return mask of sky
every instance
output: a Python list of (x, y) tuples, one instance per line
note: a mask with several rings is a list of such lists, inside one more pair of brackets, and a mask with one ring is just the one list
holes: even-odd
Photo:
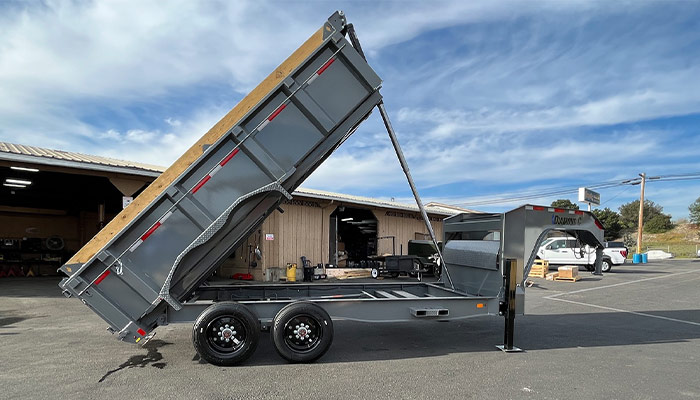
[[(577, 201), (576, 193), (483, 205), (483, 200), (626, 180), (644, 172), (651, 176), (700, 172), (700, 2), (604, 1), (495, 2), (491, 1), (307, 1), (303, 2), (223, 1), (6, 1), (0, 1), (0, 141), (86, 153), (167, 166), (186, 150), (320, 26), (336, 10), (342, 10), (354, 25), (370, 64), (383, 80), (382, 95), (424, 202), (435, 201), (491, 212), (505, 211), (525, 203), (548, 204), (559, 197)], [(377, 111), (301, 186), (412, 203), (411, 193)], [(689, 205), (700, 196), (700, 180), (648, 182), (645, 195), (677, 219), (687, 217)], [(614, 208), (639, 198), (639, 186), (626, 185), (600, 189), (602, 207)]]

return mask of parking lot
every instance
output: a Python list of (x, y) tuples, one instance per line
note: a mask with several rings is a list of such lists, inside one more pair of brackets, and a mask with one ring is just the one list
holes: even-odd
[(610, 398), (629, 399), (700, 397), (698, 374), (700, 355), (700, 260), (677, 260), (619, 267), (601, 279), (583, 272), (584, 279), (576, 283), (535, 280), (535, 286), (526, 290), (526, 315), (516, 319), (516, 345), (527, 351), (508, 355), (493, 347), (502, 342), (503, 320), (498, 316), (455, 322), (423, 322), (381, 325), (336, 321), (334, 342), (329, 352), (316, 364), (291, 366), (278, 357), (266, 332), (254, 356), (242, 367), (220, 368), (201, 362), (190, 344), (191, 325), (174, 325), (158, 328), (156, 337), (143, 347), (120, 343), (104, 329), (106, 324), (77, 300), (62, 297), (55, 278), (20, 278), (0, 280), (0, 398), (235, 398), (475, 398)]

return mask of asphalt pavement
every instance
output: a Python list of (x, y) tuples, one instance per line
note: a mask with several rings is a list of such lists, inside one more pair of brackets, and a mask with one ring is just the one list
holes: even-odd
[(601, 278), (582, 272), (584, 279), (576, 283), (535, 280), (535, 286), (526, 289), (526, 315), (516, 318), (516, 344), (526, 352), (505, 354), (494, 348), (503, 341), (503, 318), (485, 317), (457, 322), (417, 321), (413, 323), (373, 324), (335, 321), (335, 340), (328, 353), (315, 364), (299, 365), (286, 364), (274, 351), (269, 333), (264, 333), (257, 351), (245, 365), (223, 368), (201, 362), (191, 344), (191, 325), (173, 325), (157, 328), (157, 336), (143, 347), (122, 343), (105, 330), (106, 324), (77, 300), (62, 297), (55, 278), (0, 278), (0, 399), (92, 399), (97, 398), (142, 399), (323, 399), (327, 398), (350, 399), (499, 399), (516, 398), (549, 399), (689, 399), (700, 397), (700, 260), (677, 260), (619, 267)]

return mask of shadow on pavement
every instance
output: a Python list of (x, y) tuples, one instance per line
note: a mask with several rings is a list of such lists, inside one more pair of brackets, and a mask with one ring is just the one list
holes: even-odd
[[(364, 361), (391, 360), (438, 356), (455, 353), (496, 352), (495, 345), (502, 344), (504, 326), (502, 317), (484, 317), (477, 320), (454, 322), (439, 322), (435, 321), (410, 323), (378, 324), (359, 323), (344, 321), (335, 322), (335, 335), (333, 344), (328, 352), (318, 363), (354, 362)], [(625, 313), (609, 312), (594, 313), (531, 315), (516, 317), (515, 345), (527, 351), (608, 346), (622, 346), (682, 342), (700, 338), (700, 326)], [(244, 365), (278, 365), (287, 363), (276, 354), (269, 334), (263, 333), (258, 350)], [(658, 311), (639, 311), (648, 314), (700, 323), (700, 310)]]
[(20, 312), (10, 310), (12, 311), (0, 311), (0, 329), (5, 328), (15, 328), (10, 326), (30, 319), (41, 318), (47, 317), (47, 315), (30, 315), (24, 314)]
[(167, 364), (166, 362), (158, 362), (163, 359), (163, 355), (159, 352), (159, 348), (172, 344), (172, 343), (161, 340), (152, 340), (142, 347), (147, 350), (147, 354), (143, 355), (137, 355), (131, 356), (128, 360), (121, 364), (115, 369), (107, 371), (98, 382), (103, 382), (111, 375), (124, 369), (139, 367), (137, 368), (143, 368), (150, 365), (151, 366), (162, 370)]

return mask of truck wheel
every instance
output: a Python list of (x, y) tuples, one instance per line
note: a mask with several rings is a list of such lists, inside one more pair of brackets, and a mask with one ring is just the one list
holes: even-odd
[(324, 309), (315, 304), (307, 302), (294, 302), (282, 308), (274, 318), (272, 334), (275, 347), (281, 357), (292, 363), (306, 363), (315, 361), (323, 355), (329, 348), (333, 339), (333, 325), (330, 317)]
[(610, 259), (605, 258), (602, 260), (601, 271), (604, 272), (608, 272), (610, 271), (612, 267), (612, 263)]
[(379, 270), (376, 268), (372, 268), (371, 271), (371, 277), (375, 279), (377, 279), (379, 276)]
[(193, 346), (201, 358), (212, 364), (222, 366), (229, 366), (238, 364), (250, 357), (255, 350), (259, 342), (260, 330), (259, 320), (246, 306), (231, 302), (219, 302), (207, 308), (197, 319), (193, 327)]

